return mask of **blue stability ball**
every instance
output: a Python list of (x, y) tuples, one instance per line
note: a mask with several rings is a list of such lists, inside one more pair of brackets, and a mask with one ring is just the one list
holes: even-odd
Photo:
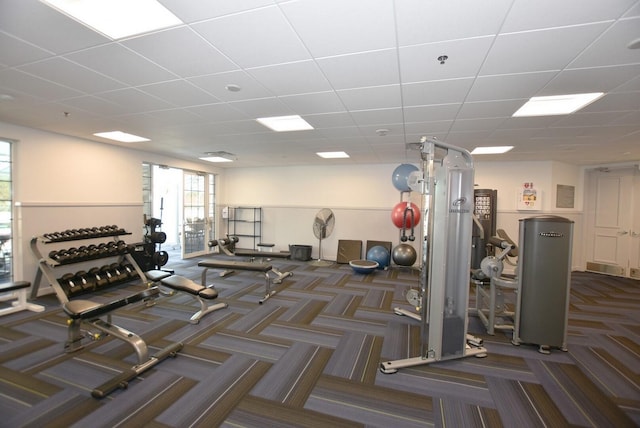
[(374, 261), (378, 263), (378, 269), (383, 269), (387, 268), (390, 262), (390, 253), (385, 247), (381, 246), (373, 246), (367, 251), (366, 258), (368, 260)]
[(411, 164), (402, 164), (396, 167), (392, 175), (392, 182), (395, 188), (402, 192), (407, 192), (412, 191), (408, 184), (408, 180), (411, 173), (415, 171), (419, 171), (418, 167)]

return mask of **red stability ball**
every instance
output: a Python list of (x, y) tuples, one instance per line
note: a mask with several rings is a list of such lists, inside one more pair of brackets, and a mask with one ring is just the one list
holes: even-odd
[(405, 228), (410, 228), (414, 227), (418, 225), (420, 221), (420, 212), (419, 207), (415, 204), (411, 202), (401, 202), (396, 204), (392, 211), (391, 216), (392, 221), (395, 226), (400, 229)]

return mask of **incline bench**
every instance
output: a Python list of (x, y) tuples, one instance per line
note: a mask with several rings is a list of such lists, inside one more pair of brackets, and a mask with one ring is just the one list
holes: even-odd
[[(206, 284), (206, 277), (209, 269), (241, 270), (259, 272), (263, 274), (265, 278), (265, 296), (258, 302), (261, 304), (272, 296), (276, 294), (276, 290), (271, 290), (271, 280), (269, 273), (274, 271), (272, 265), (264, 263), (258, 263), (234, 261), (218, 260), (209, 260), (205, 261), (199, 261), (198, 266), (203, 268), (201, 284)], [(292, 272), (287, 272), (288, 276), (292, 275)]]

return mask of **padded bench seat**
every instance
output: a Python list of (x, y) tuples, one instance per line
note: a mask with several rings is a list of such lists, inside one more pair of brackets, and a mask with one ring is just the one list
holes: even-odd
[(244, 257), (261, 258), (289, 258), (292, 254), (289, 252), (270, 252), (260, 251), (245, 249), (235, 249), (234, 254), (236, 256)]
[(45, 310), (44, 306), (39, 305), (27, 302), (27, 292), (31, 285), (31, 283), (27, 281), (13, 281), (0, 284), (0, 300), (2, 302), (11, 300), (11, 306), (0, 309), (0, 316), (6, 315), (25, 310), (36, 312), (41, 312)]
[(160, 280), (160, 284), (174, 290), (188, 293), (194, 296), (200, 304), (200, 310), (193, 314), (189, 321), (193, 324), (198, 324), (202, 317), (211, 312), (229, 307), (227, 303), (219, 303), (211, 305), (207, 304), (206, 300), (212, 300), (218, 297), (217, 291), (213, 288), (207, 287), (205, 283), (201, 284), (198, 284), (192, 280), (178, 275), (170, 275)]
[(123, 298), (106, 303), (100, 303), (89, 300), (72, 300), (63, 304), (63, 311), (72, 319), (94, 319), (127, 305), (133, 303), (153, 297), (159, 294), (159, 287), (150, 287), (135, 294), (127, 296)]
[(207, 299), (214, 299), (218, 297), (218, 294), (216, 290), (197, 283), (185, 277), (175, 275), (173, 276), (169, 276), (161, 280), (161, 284), (178, 291), (182, 291)]
[(272, 265), (268, 264), (264, 264), (256, 263), (235, 261), (217, 260), (209, 260), (197, 262), (199, 267), (223, 269), (234, 269), (252, 271), (263, 272), (267, 272), (272, 269)]
[[(261, 304), (276, 293), (276, 291), (271, 289), (271, 279), (269, 276), (269, 272), (275, 272), (272, 264), (221, 260), (208, 260), (198, 262), (198, 267), (204, 267), (202, 274), (201, 281), (202, 285), (206, 285), (206, 276), (209, 269), (241, 270), (259, 272), (263, 273), (265, 278), (265, 296), (258, 302)], [(292, 274), (287, 272), (287, 276)]]

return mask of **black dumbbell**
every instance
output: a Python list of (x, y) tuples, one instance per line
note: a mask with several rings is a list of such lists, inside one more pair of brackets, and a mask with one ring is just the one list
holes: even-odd
[(88, 275), (93, 279), (95, 279), (95, 283), (98, 288), (104, 287), (105, 286), (109, 284), (109, 282), (105, 275), (101, 272), (100, 268), (94, 267), (89, 270)]
[(82, 287), (79, 280), (75, 276), (75, 275), (71, 273), (66, 273), (62, 277), (58, 279), (58, 282), (68, 296), (71, 296), (82, 292)]

